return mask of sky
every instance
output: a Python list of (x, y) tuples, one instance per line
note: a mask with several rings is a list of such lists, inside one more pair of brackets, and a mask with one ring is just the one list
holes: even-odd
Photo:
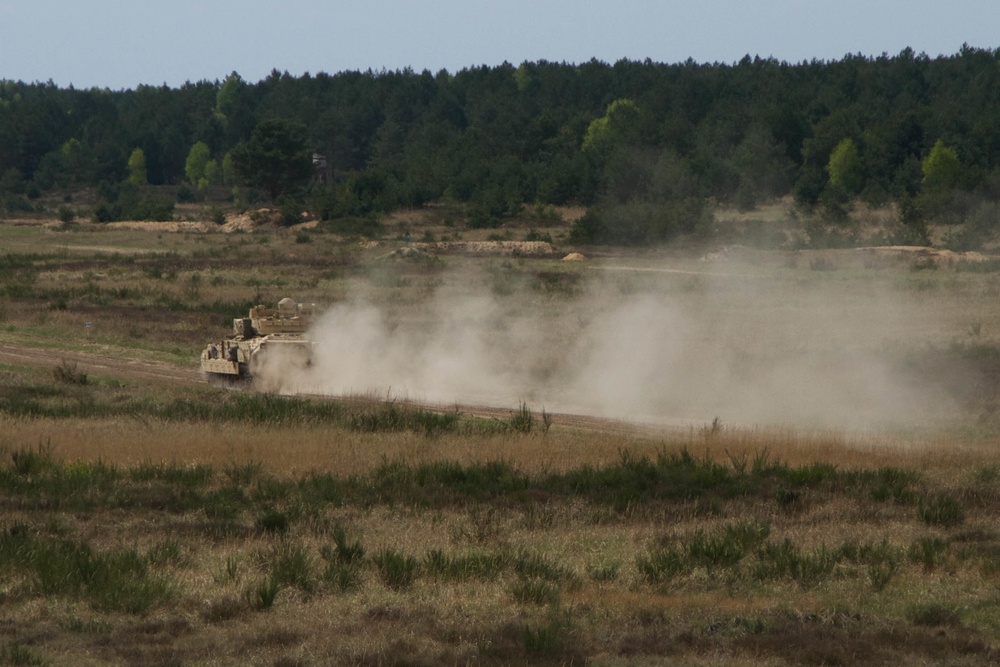
[(675, 63), (684, 61), (734, 63), (745, 55), (769, 57), (794, 63), (812, 59), (835, 60), (848, 54), (893, 55), (908, 47), (932, 57), (957, 53), (963, 45), (993, 49), (1000, 47), (1000, 2), (993, 0), (845, 0), (821, 2), (810, 0), (515, 0), (483, 2), (472, 0), (284, 0), (280, 2), (260, 0), (0, 0), (0, 80), (50, 81), (61, 87), (127, 89), (143, 84), (177, 87), (188, 81), (221, 80), (234, 71), (254, 83), (276, 70), (298, 76), (304, 73), (404, 69), (455, 72), (468, 67), (541, 60), (575, 63), (596, 59), (610, 63), (623, 59)]

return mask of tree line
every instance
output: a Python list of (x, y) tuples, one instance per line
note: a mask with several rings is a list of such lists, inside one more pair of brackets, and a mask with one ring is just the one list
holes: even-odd
[[(472, 226), (495, 227), (527, 206), (579, 204), (590, 211), (573, 232), (580, 241), (632, 243), (661, 242), (685, 233), (711, 233), (711, 201), (752, 209), (763, 200), (788, 195), (838, 221), (858, 202), (879, 205), (896, 203), (912, 237), (919, 239), (928, 222), (967, 223), (984, 234), (997, 225), (996, 202), (1000, 197), (1000, 51), (963, 47), (956, 54), (932, 58), (906, 49), (899, 54), (794, 63), (747, 57), (734, 64), (664, 63), (628, 60), (574, 64), (541, 61), (466, 68), (457, 72), (374, 71), (294, 76), (276, 71), (254, 84), (234, 73), (222, 81), (121, 90), (60, 88), (51, 83), (0, 82), (0, 205), (9, 212), (32, 207), (32, 200), (46, 191), (87, 187), (98, 191), (97, 218), (139, 214), (154, 218), (170, 215), (170, 204), (148, 194), (146, 185), (176, 185), (187, 197), (211, 186), (250, 187), (268, 201), (305, 203), (326, 219), (363, 217), (443, 199), (465, 204)], [(327, 156), (331, 179), (318, 183), (311, 163), (314, 151)]]

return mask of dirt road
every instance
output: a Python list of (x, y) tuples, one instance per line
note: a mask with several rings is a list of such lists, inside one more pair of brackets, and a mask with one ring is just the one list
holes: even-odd
[(184, 369), (163, 362), (85, 352), (33, 347), (6, 343), (0, 343), (0, 364), (30, 366), (46, 366), (54, 368), (62, 363), (75, 364), (79, 371), (95, 375), (109, 375), (126, 379), (187, 385), (193, 385), (203, 381), (199, 372), (195, 369)]
[[(62, 363), (75, 364), (78, 371), (92, 375), (106, 375), (121, 379), (188, 387), (201, 385), (206, 382), (197, 368), (180, 368), (164, 362), (78, 351), (59, 350), (4, 343), (0, 343), (0, 365), (49, 367), (54, 369)], [(654, 436), (681, 428), (691, 428), (688, 424), (673, 423), (668, 425), (625, 421), (574, 414), (554, 413), (548, 415), (554, 428), (611, 434)], [(508, 420), (517, 409), (509, 407), (496, 407), (477, 405), (424, 405), (423, 407), (444, 412), (457, 410), (464, 414), (490, 419)], [(312, 398), (346, 400), (342, 397), (308, 395)], [(536, 423), (541, 426), (542, 414), (533, 410)]]

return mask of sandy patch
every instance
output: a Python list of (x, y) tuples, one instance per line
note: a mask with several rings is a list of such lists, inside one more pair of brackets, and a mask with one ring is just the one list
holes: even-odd
[(550, 243), (539, 241), (459, 241), (457, 242), (415, 243), (412, 247), (428, 252), (443, 254), (460, 254), (474, 256), (511, 256), (534, 257), (552, 257), (556, 251)]
[(163, 222), (143, 221), (119, 221), (117, 222), (101, 223), (101, 226), (108, 229), (125, 230), (153, 231), (158, 232), (204, 232), (209, 231), (210, 227), (205, 222), (199, 221), (167, 221)]

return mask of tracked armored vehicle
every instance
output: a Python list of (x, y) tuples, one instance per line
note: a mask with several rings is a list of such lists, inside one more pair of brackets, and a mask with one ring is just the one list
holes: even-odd
[(301, 372), (311, 363), (313, 344), (305, 335), (314, 320), (314, 304), (300, 304), (289, 298), (283, 298), (274, 309), (260, 304), (250, 309), (248, 317), (234, 319), (232, 335), (217, 343), (210, 343), (201, 355), (201, 369), (210, 383), (220, 385), (250, 383), (267, 390), (279, 389), (297, 373)]

